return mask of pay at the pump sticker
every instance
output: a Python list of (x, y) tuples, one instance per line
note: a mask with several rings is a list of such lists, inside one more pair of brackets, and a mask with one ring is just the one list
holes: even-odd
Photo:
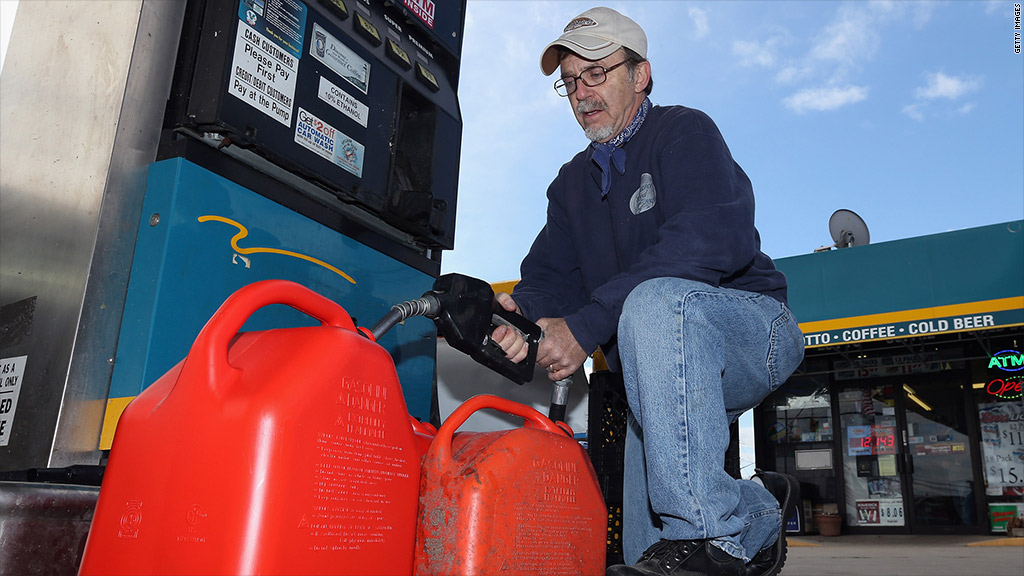
[(21, 356), (0, 359), (0, 446), (7, 446), (10, 438), (24, 372), (27, 356)]
[(297, 71), (299, 59), (282, 49), (244, 22), (239, 22), (232, 62), (232, 70), (228, 88), (228, 92), (286, 126), (290, 126), (293, 110)]
[(318, 94), (320, 99), (332, 105), (332, 106), (364, 127), (367, 127), (369, 110), (367, 106), (350, 95), (324, 77), (320, 77), (319, 88)]
[(310, 45), (310, 52), (314, 57), (365, 94), (368, 92), (370, 64), (320, 26), (314, 22), (313, 31), (313, 41)]
[(300, 107), (297, 118), (295, 134), (295, 141), (324, 159), (342, 167), (356, 176), (361, 178), (364, 152), (364, 146), (304, 109)]

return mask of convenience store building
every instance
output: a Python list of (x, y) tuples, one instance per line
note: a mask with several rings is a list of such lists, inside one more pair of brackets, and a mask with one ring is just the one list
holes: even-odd
[(802, 513), (789, 520), (790, 532), (817, 532), (817, 515), (833, 511), (841, 516), (843, 533), (886, 534), (982, 534), (1004, 532), (1007, 519), (1024, 512), (1024, 220), (1002, 224), (775, 260), (790, 282), (790, 304), (804, 331), (806, 356), (798, 372), (754, 411), (755, 449), (759, 467), (791, 473), (801, 481), (804, 501)]

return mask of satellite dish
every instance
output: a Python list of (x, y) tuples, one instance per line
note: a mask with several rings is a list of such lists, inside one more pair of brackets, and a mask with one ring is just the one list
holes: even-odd
[(815, 250), (815, 252), (828, 251), (833, 247), (841, 249), (856, 246), (862, 246), (870, 243), (869, 229), (863, 219), (852, 210), (841, 209), (834, 212), (829, 220), (829, 230), (834, 243), (830, 246), (824, 246)]

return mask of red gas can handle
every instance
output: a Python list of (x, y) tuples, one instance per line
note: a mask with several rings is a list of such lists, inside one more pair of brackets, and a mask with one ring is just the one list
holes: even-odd
[(182, 370), (189, 373), (191, 378), (199, 378), (208, 382), (215, 387), (237, 375), (238, 369), (228, 363), (228, 349), (231, 341), (254, 312), (270, 304), (285, 304), (320, 321), (323, 326), (333, 326), (355, 331), (355, 326), (350, 316), (340, 305), (300, 284), (284, 280), (263, 280), (244, 286), (227, 298), (202, 329), (193, 344)]
[(493, 409), (523, 418), (525, 426), (531, 428), (536, 428), (564, 436), (566, 431), (534, 408), (516, 402), (492, 395), (483, 394), (472, 397), (454, 410), (438, 431), (432, 446), (436, 446), (442, 459), (451, 459), (452, 438), (456, 430), (474, 413), (482, 409)]

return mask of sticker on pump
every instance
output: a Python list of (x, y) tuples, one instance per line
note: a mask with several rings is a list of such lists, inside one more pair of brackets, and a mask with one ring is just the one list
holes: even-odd
[(310, 54), (366, 95), (369, 86), (370, 64), (347, 46), (317, 24), (315, 22), (313, 27), (314, 39), (310, 46)]
[(326, 102), (365, 128), (368, 122), (369, 110), (367, 106), (327, 79), (321, 76), (320, 78), (318, 95), (320, 99)]
[(280, 48), (266, 37), (244, 22), (239, 22), (228, 89), (229, 93), (284, 125), (290, 126), (292, 118), (299, 59)]
[(0, 359), (0, 446), (7, 446), (10, 438), (26, 363), (28, 356), (19, 356)]
[(363, 145), (303, 108), (299, 106), (296, 124), (295, 135), (295, 142), (323, 158), (343, 168), (361, 179), (364, 153), (365, 149)]

